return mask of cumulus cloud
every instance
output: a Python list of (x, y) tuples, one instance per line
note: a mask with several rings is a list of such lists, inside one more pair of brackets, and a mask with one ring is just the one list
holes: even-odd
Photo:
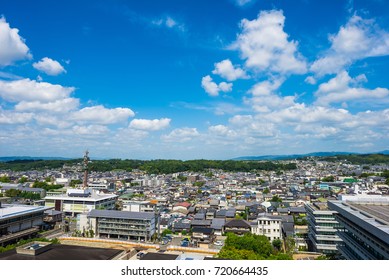
[(4, 111), (0, 108), (0, 124), (21, 124), (26, 123), (32, 120), (33, 114), (29, 113), (18, 113), (11, 111), (8, 110)]
[(75, 98), (66, 98), (62, 99), (56, 100), (52, 102), (43, 103), (39, 101), (22, 101), (15, 105), (15, 110), (20, 111), (47, 111), (60, 113), (64, 113), (75, 110), (79, 107), (79, 100)]
[(44, 57), (38, 62), (33, 63), (33, 67), (38, 70), (47, 74), (48, 75), (54, 76), (58, 75), (62, 73), (66, 73), (66, 71), (62, 65), (57, 61), (47, 57)]
[(228, 128), (227, 126), (223, 125), (216, 125), (214, 126), (210, 126), (208, 129), (208, 131), (212, 134), (219, 135), (217, 136), (231, 137), (235, 137), (239, 135), (233, 130)]
[(75, 134), (80, 135), (97, 135), (106, 134), (110, 131), (109, 130), (106, 126), (98, 125), (89, 125), (87, 126), (74, 126), (72, 130)]
[(215, 69), (211, 72), (214, 74), (221, 76), (221, 77), (226, 79), (229, 81), (234, 81), (238, 79), (244, 79), (248, 78), (247, 73), (246, 75), (245, 71), (238, 67), (234, 67), (232, 63), (229, 59), (226, 59), (220, 62), (216, 63), (215, 64)]
[[(316, 104), (320, 105), (327, 106), (332, 103), (352, 102), (354, 101), (363, 100), (382, 99), (389, 96), (389, 90), (385, 88), (368, 89), (358, 86), (359, 83), (366, 81), (366, 75), (360, 75), (353, 79), (350, 77), (346, 71), (342, 71), (335, 77), (331, 79), (327, 82), (320, 85), (319, 88), (315, 94), (317, 97)], [(351, 85), (355, 85), (354, 87)]]
[(167, 118), (162, 118), (160, 119), (155, 119), (151, 120), (147, 119), (135, 119), (131, 121), (129, 127), (135, 129), (150, 131), (154, 131), (161, 130), (167, 128), (170, 124), (171, 119)]
[(32, 56), (26, 44), (24, 39), (18, 34), (19, 30), (15, 28), (11, 28), (9, 24), (4, 17), (0, 17), (0, 66), (4, 66), (11, 65), (15, 62), (20, 60), (31, 59)]
[(184, 127), (186, 128), (181, 128), (175, 129), (168, 134), (166, 135), (162, 135), (161, 138), (163, 141), (170, 142), (187, 142), (200, 135), (200, 134), (197, 130), (197, 128), (192, 128)]
[(101, 105), (97, 105), (99, 106), (85, 107), (78, 111), (71, 113), (70, 119), (77, 122), (83, 122), (101, 124), (112, 124), (121, 122), (125, 122), (131, 117), (135, 115), (131, 109), (127, 108), (120, 108), (122, 107), (112, 109), (106, 108)]
[(304, 74), (307, 70), (307, 65), (304, 57), (297, 50), (298, 42), (288, 40), (288, 34), (284, 32), (284, 28), (285, 18), (282, 11), (273, 10), (269, 11), (261, 11), (257, 19), (251, 20), (243, 19), (240, 25), (242, 30), (235, 41), (230, 48), (239, 50), (243, 59), (245, 59), (245, 66), (259, 72), (266, 71), (281, 73)]
[(203, 77), (201, 83), (202, 86), (205, 91), (211, 96), (218, 96), (220, 91), (225, 92), (233, 91), (232, 90), (232, 83), (221, 82), (219, 85), (215, 83), (209, 75)]
[(59, 99), (63, 99), (68, 98), (75, 89), (74, 87), (64, 87), (60, 85), (56, 84), (52, 84), (45, 82), (38, 82), (34, 80), (26, 79), (22, 79), (20, 80), (8, 81), (0, 80), (0, 97), (7, 101), (11, 102), (30, 101), (47, 102), (51, 102), (55, 101)]
[(374, 20), (364, 19), (354, 14), (345, 25), (340, 27), (340, 29), (337, 34), (328, 36), (331, 43), (331, 47), (311, 65), (310, 70), (320, 76), (327, 74), (333, 74), (339, 72), (354, 61), (369, 57), (389, 55), (389, 33), (383, 30), (376, 24)]

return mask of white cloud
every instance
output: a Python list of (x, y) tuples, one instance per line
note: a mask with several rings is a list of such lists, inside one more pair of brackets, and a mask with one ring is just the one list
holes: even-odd
[(283, 31), (285, 19), (282, 11), (273, 10), (269, 11), (261, 11), (257, 19), (252, 20), (242, 19), (241, 26), (242, 31), (238, 36), (236, 41), (231, 47), (240, 51), (242, 58), (246, 60), (245, 63), (246, 67), (250, 68), (256, 71), (267, 71), (279, 73), (287, 73), (302, 74), (306, 73), (307, 69), (306, 61), (297, 50), (297, 42), (293, 41), (288, 41), (288, 34)]
[(200, 134), (197, 130), (196, 128), (190, 128), (184, 127), (186, 128), (181, 128), (175, 129), (168, 134), (166, 135), (162, 135), (161, 138), (163, 141), (170, 142), (187, 142), (191, 140), (196, 137), (200, 136)]
[(151, 24), (155, 26), (166, 27), (166, 28), (180, 30), (178, 31), (185, 32), (186, 30), (186, 25), (174, 19), (170, 16), (165, 16), (160, 18), (152, 20), (151, 23)]
[(234, 0), (234, 1), (236, 5), (241, 7), (246, 5), (252, 3), (256, 2), (256, 0)]
[(21, 124), (26, 123), (32, 120), (33, 114), (29, 113), (16, 113), (12, 111), (3, 111), (0, 107), (0, 124)]
[[(320, 85), (318, 90), (315, 94), (317, 97), (316, 104), (324, 106), (327, 106), (332, 103), (352, 102), (354, 101), (363, 100), (382, 99), (389, 96), (389, 90), (385, 88), (376, 88), (371, 90), (362, 87), (358, 87), (358, 83), (366, 81), (366, 75), (360, 75), (353, 79), (350, 77), (346, 71), (342, 71), (335, 77), (331, 79), (327, 82)], [(356, 85), (355, 87), (351, 87), (350, 85)]]
[(216, 125), (214, 126), (210, 126), (208, 129), (208, 131), (212, 134), (219, 135), (217, 136), (231, 137), (235, 137), (239, 135), (233, 130), (228, 128), (227, 126), (223, 125)]
[(70, 119), (78, 122), (82, 122), (102, 124), (112, 124), (122, 122), (126, 122), (129, 117), (133, 117), (135, 114), (131, 109), (127, 108), (120, 108), (122, 107), (112, 109), (106, 108), (101, 105), (97, 105), (99, 106), (86, 107), (82, 109), (71, 114)]
[(58, 75), (62, 73), (66, 73), (66, 71), (62, 65), (57, 61), (50, 59), (52, 58), (44, 57), (38, 62), (33, 63), (33, 67), (38, 70), (47, 74), (48, 75), (54, 76)]
[(107, 134), (109, 133), (109, 129), (105, 126), (99, 125), (90, 125), (86, 126), (74, 126), (72, 130), (76, 135), (96, 135)]
[(18, 34), (19, 30), (15, 28), (11, 28), (9, 24), (6, 21), (4, 17), (0, 17), (0, 66), (4, 66), (11, 65), (15, 62), (20, 60), (31, 59), (32, 56), (26, 44), (24, 39)]
[(317, 81), (316, 80), (313, 76), (308, 76), (304, 81), (309, 84), (314, 85), (315, 85)]
[(52, 84), (45, 82), (38, 82), (33, 80), (27, 79), (20, 79), (22, 80), (8, 81), (4, 81), (0, 80), (0, 97), (7, 101), (11, 102), (28, 101), (51, 102), (61, 99), (69, 98), (69, 95), (76, 89), (73, 87), (64, 87), (60, 85)]
[(320, 76), (337, 73), (355, 61), (369, 57), (389, 55), (389, 33), (383, 30), (372, 20), (364, 19), (354, 14), (345, 25), (341, 27), (337, 34), (328, 36), (331, 43), (331, 46), (324, 55), (320, 57), (311, 65), (310, 70)]
[(229, 59), (226, 59), (220, 62), (216, 63), (215, 64), (215, 69), (211, 72), (214, 74), (219, 75), (223, 78), (227, 79), (229, 81), (234, 81), (238, 79), (243, 79), (247, 78), (245, 71), (238, 67), (234, 67)]
[(17, 104), (16, 103), (15, 110), (18, 111), (47, 111), (60, 113), (62, 112), (64, 113), (75, 110), (79, 107), (79, 100), (75, 98), (66, 98), (62, 99), (56, 100), (52, 102), (43, 103), (39, 101), (22, 101)]
[(167, 128), (170, 124), (171, 119), (167, 118), (163, 118), (159, 119), (155, 119), (151, 120), (147, 119), (135, 119), (131, 121), (129, 126), (130, 128), (143, 130), (150, 131), (154, 131), (161, 130)]
[(211, 96), (218, 96), (218, 95), (220, 91), (225, 92), (233, 91), (232, 90), (232, 83), (221, 82), (219, 85), (215, 83), (209, 75), (208, 75), (204, 77), (203, 76), (201, 83), (202, 86), (207, 93)]

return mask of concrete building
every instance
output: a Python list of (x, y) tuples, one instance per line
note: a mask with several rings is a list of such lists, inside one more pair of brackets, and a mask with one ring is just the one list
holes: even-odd
[(154, 204), (149, 201), (127, 201), (123, 203), (123, 211), (138, 212), (149, 212), (154, 213), (156, 210), (156, 204)]
[(156, 218), (154, 213), (137, 212), (106, 210), (92, 210), (87, 214), (81, 214), (78, 227), (82, 231), (93, 230), (96, 237), (103, 238), (123, 239), (128, 240), (149, 241), (156, 232)]
[(330, 201), (328, 204), (330, 209), (336, 211), (336, 218), (344, 229), (338, 232), (338, 234), (343, 242), (338, 245), (338, 250), (346, 259), (353, 260), (389, 260), (389, 201), (374, 201), (370, 200), (366, 201), (353, 199), (353, 201)]
[(269, 239), (267, 240), (272, 241), (278, 239), (282, 239), (282, 216), (264, 215), (263, 216), (259, 216), (252, 224), (251, 222), (251, 231), (253, 234), (260, 235), (264, 235)]
[(45, 197), (45, 206), (54, 207), (55, 210), (64, 212), (66, 215), (70, 215), (74, 216), (78, 214), (88, 212), (92, 210), (101, 208), (110, 210), (115, 208), (115, 203), (117, 200), (118, 196), (113, 194), (104, 194), (94, 190), (86, 189), (68, 189), (66, 194), (53, 195), (49, 195)]
[(331, 210), (327, 208), (327, 203), (321, 202), (315, 202), (312, 204), (306, 204), (305, 207), (307, 212), (308, 230), (308, 246), (310, 250), (322, 253), (329, 255), (337, 254), (337, 243), (342, 241), (337, 234), (337, 230), (341, 227), (338, 222), (335, 218), (336, 211)]
[(23, 238), (30, 237), (37, 233), (41, 228), (44, 223), (44, 212), (51, 207), (37, 206), (24, 205), (8, 204), (0, 204), (0, 246), (3, 246), (9, 243), (13, 243)]

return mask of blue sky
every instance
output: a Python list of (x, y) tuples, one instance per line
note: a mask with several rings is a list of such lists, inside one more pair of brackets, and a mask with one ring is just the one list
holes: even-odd
[(237, 0), (213, 1), (191, 0), (151, 1), (2, 1), (0, 8), (0, 156), (49, 156), (80, 157), (87, 148), (94, 158), (127, 158), (226, 159), (246, 155), (288, 154), (327, 151), (373, 152), (389, 149), (389, 82), (387, 75), (389, 68), (389, 5), (384, 1)]

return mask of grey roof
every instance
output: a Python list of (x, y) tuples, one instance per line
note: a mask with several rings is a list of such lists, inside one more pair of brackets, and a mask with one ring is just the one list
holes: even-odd
[(197, 213), (196, 215), (195, 213), (194, 219), (197, 220), (201, 220), (205, 219), (205, 213)]
[(282, 223), (282, 229), (286, 236), (293, 236), (294, 234), (294, 224), (292, 223)]
[(238, 220), (234, 219), (236, 220), (232, 220), (228, 222), (223, 226), (228, 227), (232, 227), (247, 228), (251, 228), (250, 223), (244, 220)]
[(90, 217), (101, 218), (115, 218), (126, 219), (135, 220), (133, 219), (140, 220), (150, 220), (154, 218), (155, 217), (154, 213), (140, 212), (121, 211), (111, 210), (98, 210), (94, 209), (89, 212), (88, 216)]
[(225, 219), (223, 218), (214, 218), (213, 220), (212, 218), (211, 228), (216, 229), (222, 229), (222, 227), (223, 227), (225, 223)]
[(227, 210), (223, 209), (216, 212), (216, 217), (225, 217), (226, 215)]
[(210, 226), (211, 224), (211, 220), (192, 220), (191, 225), (194, 226)]
[(63, 212), (52, 209), (48, 210), (47, 209), (44, 213), (48, 215), (58, 215), (63, 213)]
[(236, 209), (230, 209), (226, 211), (226, 217), (235, 217), (236, 211)]

